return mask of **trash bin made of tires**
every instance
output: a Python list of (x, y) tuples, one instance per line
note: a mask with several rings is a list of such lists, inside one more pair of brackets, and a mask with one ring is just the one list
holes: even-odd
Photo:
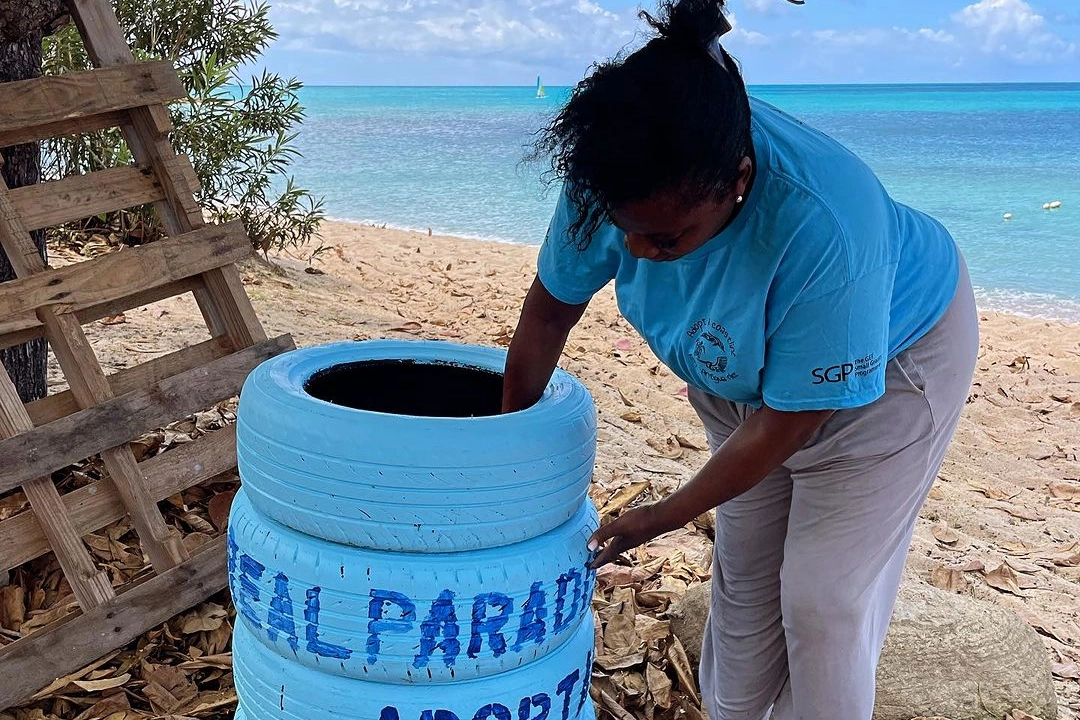
[(395, 552), (455, 552), (507, 545), (543, 534), (572, 518), (585, 498), (595, 459), (596, 420), (592, 398), (580, 382), (561, 369), (555, 372), (540, 400), (527, 410), (500, 416), (502, 376), (506, 353), (496, 349), (439, 342), (378, 340), (332, 344), (293, 351), (266, 361), (250, 374), (242, 391), (237, 424), (237, 453), (241, 478), (255, 508), (280, 523), (305, 534), (340, 543)]
[(577, 379), (557, 369), (538, 403), (518, 413), (500, 414), (504, 350), (439, 342), (374, 340), (305, 348), (268, 360), (253, 371), (243, 387), (238, 414), (237, 452), (242, 488), (234, 500), (229, 523), (229, 583), (237, 613), (233, 652), (241, 719), (360, 718), (367, 720), (591, 720), (596, 716), (588, 694), (593, 649), (592, 584), (586, 541), (599, 522), (587, 495), (595, 457), (596, 427), (593, 400)]

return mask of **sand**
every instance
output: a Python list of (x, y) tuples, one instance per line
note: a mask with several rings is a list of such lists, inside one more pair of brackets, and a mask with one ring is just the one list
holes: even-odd
[[(1080, 425), (1080, 326), (981, 312), (981, 350), (971, 398), (939, 478), (919, 520), (908, 569), (921, 580), (1010, 607), (1040, 632), (1054, 667), (1063, 718), (1080, 717), (1080, 684), (1075, 678), (1080, 656)], [(507, 345), (534, 269), (536, 249), (328, 221), (317, 245), (326, 248), (310, 266), (301, 252), (243, 265), (245, 285), (269, 334), (292, 333), (298, 345), (385, 337), (438, 339), (498, 346)], [(570, 338), (560, 364), (585, 382), (598, 404), (599, 451), (592, 498), (609, 515), (627, 503), (660, 497), (687, 480), (706, 459), (704, 433), (686, 399), (684, 383), (663, 367), (618, 312), (610, 287), (599, 294)], [(93, 344), (111, 368), (119, 368), (206, 337), (191, 298), (162, 302), (89, 327)], [(708, 521), (702, 521), (637, 554), (641, 562), (678, 550), (690, 571), (664, 573), (653, 584), (676, 593), (708, 574)], [(613, 588), (627, 570), (609, 567), (600, 582)]]

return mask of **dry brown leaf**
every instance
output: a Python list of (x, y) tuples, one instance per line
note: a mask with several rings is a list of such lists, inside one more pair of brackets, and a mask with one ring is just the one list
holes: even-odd
[(1019, 559), (1010, 557), (1011, 558), (1006, 558), (1005, 562), (1011, 568), (1018, 573), (1039, 573), (1044, 569), (1032, 563), (1025, 562)]
[(637, 481), (629, 484), (617, 490), (598, 512), (601, 517), (616, 514), (622, 510), (641, 495), (649, 487), (650, 483), (646, 481)]
[(47, 610), (34, 613), (24, 622), (21, 628), (21, 634), (26, 635), (41, 627), (43, 627), (63, 617), (76, 610), (78, 606), (76, 602), (68, 602), (53, 607)]
[(194, 513), (186, 513), (181, 515), (181, 519), (195, 532), (203, 533), (209, 535), (213, 535), (216, 531), (213, 525), (208, 521), (202, 517)]
[(644, 673), (632, 671), (617, 671), (613, 676), (614, 683), (620, 687), (624, 695), (633, 698), (643, 697), (647, 694), (648, 688)]
[(937, 541), (947, 545), (952, 545), (957, 543), (960, 538), (959, 534), (954, 530), (945, 525), (936, 525), (931, 528), (931, 532)]
[(410, 321), (398, 326), (389, 328), (389, 331), (404, 332), (412, 334), (418, 334), (422, 329), (422, 325), (418, 322)]
[(685, 453), (682, 447), (677, 441), (674, 436), (670, 436), (662, 440), (650, 437), (646, 441), (647, 445), (657, 451), (660, 456), (673, 460), (681, 457)]
[(74, 720), (97, 720), (101, 718), (112, 717), (130, 712), (131, 708), (127, 693), (119, 691), (114, 693), (104, 695), (99, 701), (77, 716)]
[(198, 696), (198, 689), (190, 680), (182, 668), (172, 666), (143, 664), (142, 677), (148, 683), (143, 689), (143, 693), (157, 712), (173, 713), (178, 711)]
[(1073, 567), (1080, 566), (1080, 550), (1077, 543), (1073, 543), (1070, 547), (1046, 557), (1055, 565), (1061, 567)]
[(680, 435), (676, 434), (675, 438), (679, 445), (688, 449), (700, 451), (708, 450), (708, 447), (697, 444)]
[(962, 572), (981, 572), (986, 568), (983, 562), (977, 559), (972, 559), (963, 563), (946, 566), (949, 570), (956, 570)]
[(634, 403), (629, 400), (620, 388), (616, 387), (616, 390), (621, 400), (625, 406), (630, 407), (634, 407)]
[(608, 649), (612, 655), (628, 655), (636, 653), (639, 645), (639, 639), (636, 633), (633, 616), (629, 616), (625, 614), (617, 614), (609, 619), (604, 629), (604, 647)]
[(646, 681), (650, 696), (657, 706), (666, 709), (670, 708), (672, 704), (671, 692), (672, 688), (672, 683), (667, 674), (651, 663), (646, 665)]
[(1080, 502), (1080, 484), (1061, 481), (1053, 481), (1048, 484), (1048, 489), (1051, 495), (1056, 498), (1076, 502)]
[(650, 578), (654, 574), (639, 566), (629, 566), (609, 564), (597, 570), (596, 583), (603, 588), (622, 586), (642, 582)]
[(936, 500), (944, 499), (945, 495), (944, 491), (936, 485), (929, 490), (928, 494), (928, 498)]
[(228, 670), (232, 669), (232, 653), (227, 654), (205, 655), (179, 665), (182, 669), (189, 670), (208, 668), (214, 668)]
[(237, 490), (230, 490), (217, 493), (211, 497), (207, 507), (207, 512), (212, 523), (220, 532), (225, 529), (232, 502)]
[(123, 324), (127, 322), (127, 318), (123, 312), (117, 314), (108, 316), (100, 320), (101, 324), (106, 326)]
[(615, 654), (600, 654), (595, 657), (595, 663), (605, 670), (611, 672), (617, 670), (630, 668), (645, 663), (645, 657), (643, 653), (617, 653)]
[(1004, 563), (994, 570), (984, 574), (984, 579), (988, 585), (998, 590), (1011, 593), (1020, 596), (1024, 596), (1019, 584), (1017, 575), (1008, 565)]
[(951, 592), (959, 592), (964, 590), (967, 586), (967, 582), (964, 578), (963, 573), (959, 570), (938, 566), (932, 571), (930, 579), (931, 584), (941, 589)]
[(1006, 716), (1005, 720), (1041, 720), (1041, 718), (1031, 715), (1018, 709), (1013, 709), (1010, 714)]
[(672, 636), (672, 632), (670, 622), (659, 620), (644, 614), (639, 614), (635, 616), (635, 630), (640, 640), (648, 644), (654, 641)]
[(694, 564), (697, 570), (704, 570), (708, 567), (712, 553), (712, 543), (703, 534), (684, 528), (680, 528), (649, 542), (643, 546), (645, 552), (648, 557), (673, 559), (677, 554), (681, 554), (684, 559)]
[(623, 708), (621, 704), (609, 693), (603, 690), (599, 691), (601, 705), (618, 720), (637, 720), (632, 714)]
[(672, 635), (671, 642), (668, 647), (667, 656), (679, 682), (680, 689), (689, 695), (695, 705), (700, 706), (701, 698), (694, 677), (694, 673), (682, 644), (677, 636)]
[(1026, 356), (1018, 356), (1007, 366), (1014, 372), (1022, 372), (1030, 369), (1030, 357)]
[(211, 602), (203, 604), (190, 613), (184, 616), (180, 626), (180, 632), (184, 634), (191, 634), (197, 632), (217, 630), (229, 615), (223, 607)]
[(620, 418), (628, 422), (636, 423), (640, 423), (642, 419), (641, 415), (635, 411), (628, 411), (621, 414)]
[(0, 588), (0, 627), (13, 631), (18, 632), (23, 624), (26, 615), (25, 590), (21, 585), (7, 585)]
[(75, 680), (71, 683), (88, 692), (98, 692), (119, 687), (128, 682), (131, 678), (131, 674), (125, 673), (119, 676), (97, 680)]
[(994, 509), (1002, 510), (1014, 517), (1025, 520), (1034, 521), (1038, 521), (1045, 520), (1045, 517), (1033, 509), (1021, 506), (1011, 505), (998, 505)]
[(1080, 669), (1075, 661), (1068, 663), (1052, 663), (1051, 669), (1054, 676), (1064, 679), (1080, 679)]

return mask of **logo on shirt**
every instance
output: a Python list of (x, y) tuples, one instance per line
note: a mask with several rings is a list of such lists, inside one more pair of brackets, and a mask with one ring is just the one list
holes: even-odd
[(827, 383), (838, 383), (847, 382), (850, 376), (863, 377), (869, 375), (881, 366), (881, 356), (872, 353), (855, 360), (827, 367), (814, 368), (811, 372), (813, 385), (819, 385)]
[(739, 377), (737, 372), (728, 372), (728, 367), (736, 356), (735, 342), (722, 324), (703, 318), (695, 322), (687, 331), (687, 335), (693, 342), (693, 356), (697, 363), (699, 372), (704, 377), (716, 383), (720, 383)]

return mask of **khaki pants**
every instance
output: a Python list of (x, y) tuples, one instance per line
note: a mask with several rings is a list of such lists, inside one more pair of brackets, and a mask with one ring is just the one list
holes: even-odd
[[(970, 282), (963, 266), (957, 292), (947, 312), (927, 335), (887, 364), (885, 395), (868, 406), (837, 412), (798, 453), (751, 490), (717, 508), (711, 611), (703, 646), (700, 673), (704, 702), (712, 720), (777, 720), (870, 720), (874, 703), (876, 667), (889, 622), (916, 517), (934, 481), (968, 395), (978, 348), (978, 321)], [(754, 409), (692, 390), (689, 398), (704, 424), (714, 451)]]

